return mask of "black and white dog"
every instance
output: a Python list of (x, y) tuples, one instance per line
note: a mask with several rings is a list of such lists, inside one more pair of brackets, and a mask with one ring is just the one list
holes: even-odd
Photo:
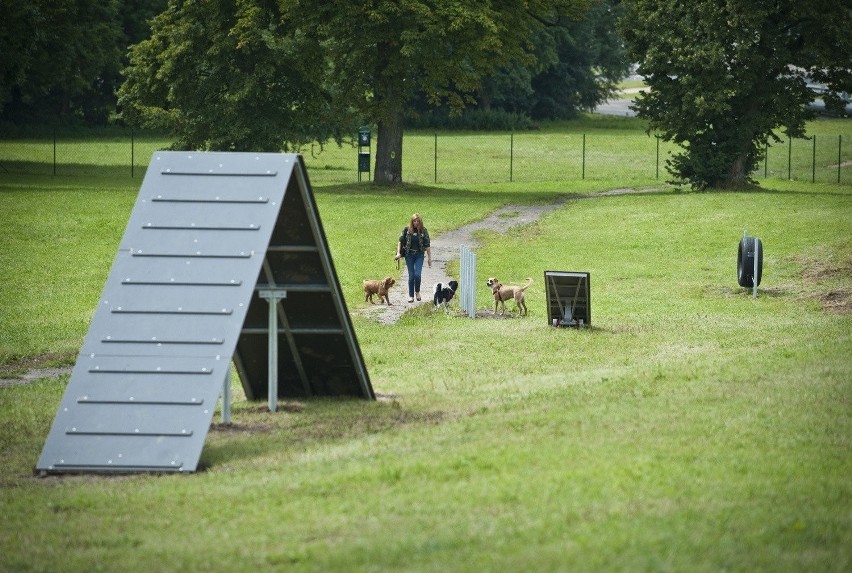
[(449, 313), (448, 309), (450, 301), (454, 298), (458, 286), (458, 282), (454, 280), (451, 280), (446, 284), (439, 282), (434, 285), (433, 293), (433, 302), (436, 309), (441, 305), (444, 305), (445, 312)]

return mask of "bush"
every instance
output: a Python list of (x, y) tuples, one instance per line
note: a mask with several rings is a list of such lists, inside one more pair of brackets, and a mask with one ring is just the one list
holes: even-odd
[(446, 109), (442, 109), (418, 114), (406, 122), (406, 128), (421, 129), (441, 129), (483, 131), (497, 131), (526, 130), (534, 127), (533, 123), (529, 116), (523, 114), (498, 110), (475, 109), (466, 111), (461, 116), (450, 116)]

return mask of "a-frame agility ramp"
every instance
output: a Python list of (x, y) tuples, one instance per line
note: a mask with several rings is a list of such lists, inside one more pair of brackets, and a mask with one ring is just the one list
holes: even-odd
[(336, 274), (302, 158), (293, 154), (157, 152), (152, 158), (97, 309), (35, 470), (41, 473), (124, 472), (195, 472), (218, 399), (234, 363), (248, 399), (279, 397), (344, 396), (375, 398)]

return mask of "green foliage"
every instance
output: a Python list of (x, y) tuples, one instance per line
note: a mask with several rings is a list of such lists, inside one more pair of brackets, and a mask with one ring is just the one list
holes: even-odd
[(124, 51), (129, 44), (147, 35), (147, 20), (165, 4), (165, 0), (74, 0), (18, 2), (3, 0), (0, 5), (4, 17), (0, 27), (0, 101), (0, 120), (20, 124), (63, 124), (86, 123), (92, 125), (104, 125), (115, 108), (115, 94), (119, 81), (119, 71), (124, 61)]
[(119, 15), (122, 4), (119, 0), (75, 0), (16, 2), (4, 0), (0, 6), (4, 20), (0, 27), (0, 103), (0, 117), (17, 121), (55, 121), (58, 117), (66, 121), (105, 121), (110, 108), (110, 101), (120, 66), (123, 35)]
[(628, 66), (621, 38), (617, 30), (617, 19), (623, 11), (623, 3), (608, 0), (593, 2), (589, 10), (577, 17), (559, 19), (554, 26), (539, 28), (532, 37), (536, 62), (524, 65), (521, 61), (505, 67), (486, 79), (480, 101), (487, 107), (528, 114), (535, 120), (570, 119), (581, 110), (590, 109), (614, 95), (617, 82), (627, 74)]
[(679, 181), (689, 182), (695, 188), (739, 186), (749, 183), (749, 175), (760, 160), (767, 141), (777, 140), (773, 132), (781, 126), (791, 136), (801, 136), (809, 113), (806, 106), (815, 95), (806, 86), (805, 77), (819, 78), (838, 90), (850, 82), (848, 55), (852, 50), (848, 29), (852, 26), (852, 12), (842, 3), (823, 1), (805, 3), (789, 0), (769, 4), (761, 2), (720, 2), (707, 0), (685, 3), (674, 0), (632, 0), (622, 24), (632, 59), (641, 63), (639, 69), (650, 89), (637, 97), (636, 106), (639, 116), (650, 120), (649, 129), (656, 130), (685, 149), (669, 163), (669, 172)]
[(533, 122), (527, 115), (498, 109), (471, 109), (460, 115), (450, 115), (446, 109), (438, 109), (418, 114), (406, 121), (406, 127), (416, 129), (442, 129), (480, 131), (500, 131), (525, 130), (533, 127)]
[(381, 183), (402, 183), (402, 156), (403, 122), (407, 107), (418, 92), (424, 94), (428, 105), (446, 105), (452, 114), (459, 112), (468, 104), (473, 102), (483, 77), (501, 65), (520, 60), (531, 61), (530, 35), (542, 25), (542, 20), (551, 21), (586, 4), (585, 0), (536, 0), (524, 3), (475, 0), (457, 0), (436, 3), (412, 0), (360, 3), (343, 0), (331, 0), (324, 2), (299, 2), (300, 9), (309, 24), (305, 27), (324, 41), (336, 95), (377, 127), (377, 148), (374, 180)]
[(340, 137), (340, 116), (328, 105), (330, 96), (323, 86), (323, 54), (318, 43), (296, 28), (291, 14), (274, 2), (218, 0), (214, 2), (183, 2), (175, 0), (152, 23), (152, 37), (130, 48), (130, 66), (125, 71), (127, 79), (118, 92), (123, 118), (132, 124), (165, 131), (173, 136), (175, 149), (278, 151), (290, 144)]

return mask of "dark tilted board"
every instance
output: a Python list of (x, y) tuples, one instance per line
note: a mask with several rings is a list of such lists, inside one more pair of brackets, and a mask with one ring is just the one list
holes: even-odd
[(590, 281), (590, 274), (586, 272), (554, 271), (545, 271), (544, 276), (546, 294), (547, 314), (548, 324), (552, 326), (591, 326)]

